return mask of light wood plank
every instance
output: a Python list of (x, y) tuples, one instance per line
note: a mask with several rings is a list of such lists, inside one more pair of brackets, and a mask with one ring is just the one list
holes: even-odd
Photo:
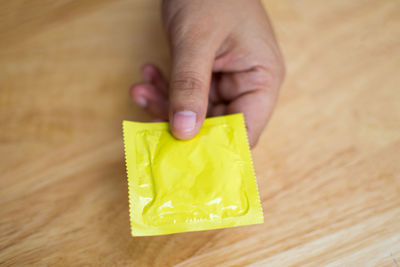
[(87, 0), (83, 1), (28, 1), (0, 1), (0, 159), (0, 264), (5, 266), (44, 265), (230, 266), (399, 266), (400, 255), (400, 2), (393, 0), (381, 1), (353, 0), (323, 1), (309, 0), (265, 1), (286, 59), (288, 74), (274, 115), (253, 155), (265, 217), (263, 225), (155, 237), (131, 238), (129, 228), (127, 190), (121, 131), (121, 120), (148, 120), (150, 116), (131, 103), (128, 94), (128, 85), (140, 79), (138, 68), (144, 62), (156, 62), (168, 73), (170, 59), (160, 20), (159, 1), (138, 0), (126, 1)]

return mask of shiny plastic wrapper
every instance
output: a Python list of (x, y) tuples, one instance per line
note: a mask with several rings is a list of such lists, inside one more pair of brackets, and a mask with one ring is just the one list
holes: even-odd
[(123, 121), (123, 127), (127, 173), (128, 179), (131, 232), (133, 236), (145, 236), (214, 229), (244, 225), (263, 223), (263, 215), (257, 188), (244, 121), (242, 113), (206, 119), (198, 135), (192, 139), (184, 141), (174, 138), (169, 131), (169, 124), (165, 122), (157, 123), (144, 123), (127, 121)]

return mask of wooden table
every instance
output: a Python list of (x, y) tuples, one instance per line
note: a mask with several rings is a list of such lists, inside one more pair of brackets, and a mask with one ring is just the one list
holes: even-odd
[(399, 266), (400, 258), (400, 2), (395, 0), (367, 1), (270, 0), (265, 3), (272, 19), (287, 62), (288, 74), (273, 118), (253, 154), (265, 218), (263, 225), (155, 237), (131, 238), (129, 229), (127, 189), (121, 132), (121, 120), (148, 120), (150, 116), (129, 101), (128, 90), (131, 83), (140, 80), (138, 69), (142, 63), (150, 61), (160, 64), (167, 72), (170, 60), (160, 21), (159, 2), (146, 0), (126, 1), (87, 0), (82, 1), (0, 1), (0, 159), (0, 266), (40, 265), (167, 266), (240, 266), (244, 265), (265, 266)]

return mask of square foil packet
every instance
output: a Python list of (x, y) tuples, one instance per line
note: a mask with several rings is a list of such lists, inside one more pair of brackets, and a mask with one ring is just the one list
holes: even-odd
[(205, 119), (203, 126), (197, 136), (190, 140), (182, 141), (173, 137), (169, 130), (169, 124), (165, 122), (157, 123), (147, 123), (123, 121), (123, 128), (127, 174), (128, 178), (130, 218), (132, 236), (146, 236), (205, 230), (263, 223), (263, 215), (256, 183), (243, 115), (237, 114)]

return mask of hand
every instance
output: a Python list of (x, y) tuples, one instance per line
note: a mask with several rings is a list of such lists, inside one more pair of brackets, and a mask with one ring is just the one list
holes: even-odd
[(144, 82), (133, 85), (131, 92), (132, 99), (140, 105), (146, 108), (160, 120), (169, 120), (171, 124), (171, 130), (174, 136), (180, 139), (189, 139), (195, 136), (200, 129), (205, 117), (236, 113), (244, 113), (250, 144), (254, 146), (267, 123), (273, 110), (284, 74), (284, 64), (270, 24), (262, 4), (257, 0), (164, 0), (162, 8), (164, 26), (170, 43), (172, 55), (171, 75), (169, 85), (158, 68), (153, 65), (147, 64), (142, 67)]

